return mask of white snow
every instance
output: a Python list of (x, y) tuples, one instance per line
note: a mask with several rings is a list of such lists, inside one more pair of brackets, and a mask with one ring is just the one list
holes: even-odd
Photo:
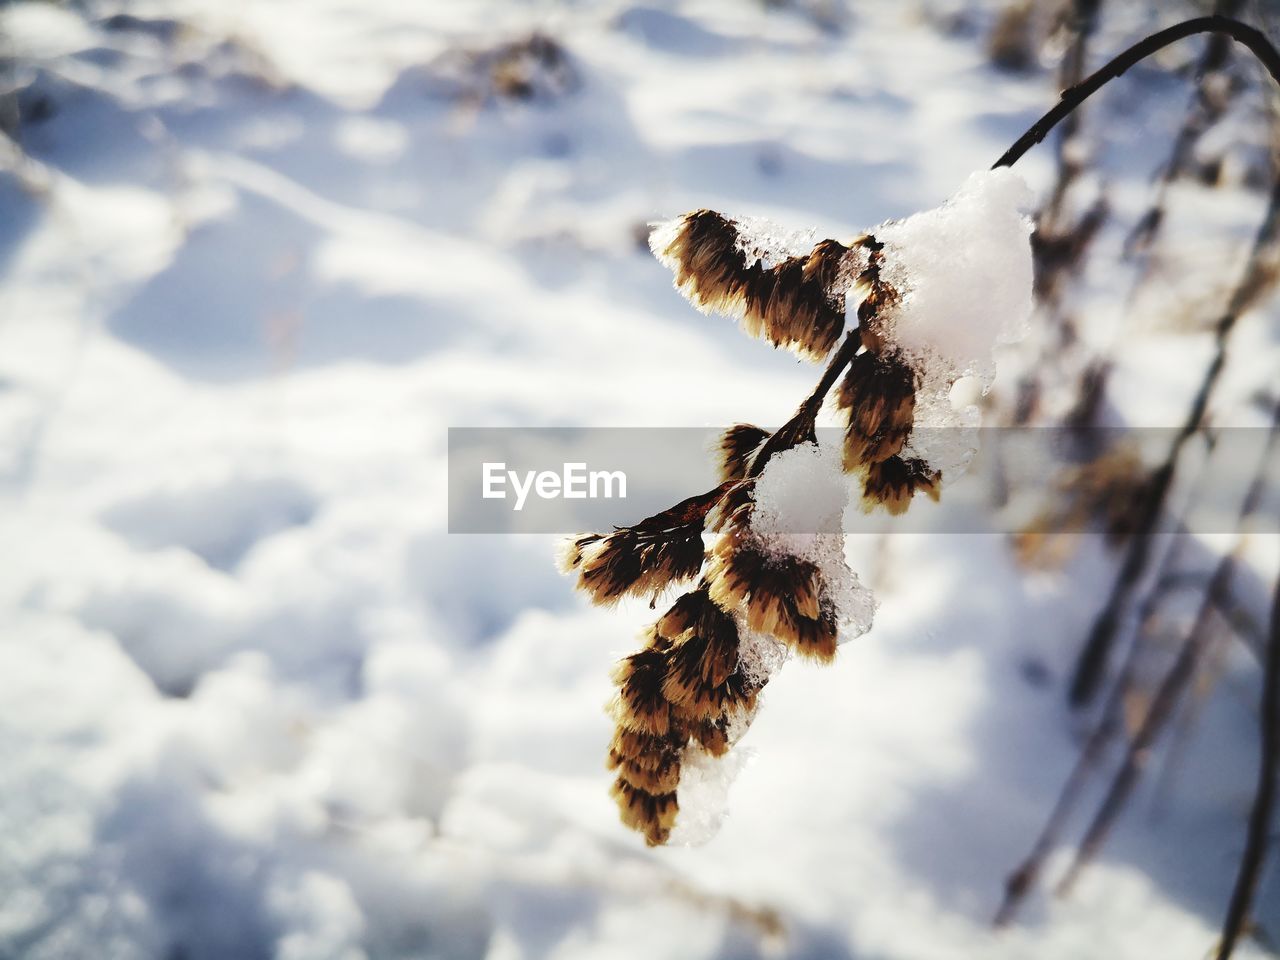
[(678, 846), (700, 846), (709, 842), (719, 833), (726, 818), (730, 813), (730, 787), (750, 758), (749, 752), (739, 748), (730, 751), (722, 757), (714, 757), (702, 750), (690, 749), (684, 755), (677, 795), (680, 811), (672, 830), (669, 842)]
[(747, 629), (745, 625), (741, 623), (739, 633), (739, 668), (747, 679), (755, 686), (763, 686), (789, 658), (789, 650), (783, 643), (772, 636)]
[(851, 486), (842, 471), (840, 444), (806, 442), (771, 456), (755, 482), (752, 527), (756, 534), (781, 550), (809, 559), (814, 549), (812, 538), (817, 535), (842, 532), (841, 520), (851, 497)]
[(1024, 333), (1032, 305), (1031, 221), (1027, 215), (1033, 195), (1020, 175), (1007, 167), (973, 173), (955, 194), (941, 206), (874, 228), (874, 235), (886, 244), (883, 277), (902, 294), (900, 306), (893, 312), (892, 341), (927, 367), (944, 366), (954, 378), (971, 373), (991, 373), (993, 351), (997, 346), (1014, 341)]
[(786, 228), (763, 217), (744, 216), (734, 216), (738, 232), (738, 246), (744, 255), (748, 265), (758, 262), (765, 269), (770, 269), (786, 259), (809, 254), (820, 239), (813, 229)]
[(883, 277), (900, 293), (900, 302), (891, 310), (887, 340), (906, 355), (919, 374), (914, 429), (903, 455), (919, 457), (941, 472), (944, 486), (963, 473), (976, 451), (976, 429), (982, 420), (973, 393), (985, 391), (996, 375), (996, 350), (1023, 337), (1032, 308), (1031, 221), (1027, 215), (1033, 196), (1020, 175), (1007, 167), (972, 173), (959, 190), (941, 206), (875, 227), (874, 234), (886, 244)]
[(827, 586), (827, 595), (836, 612), (842, 643), (865, 634), (871, 627), (877, 602), (845, 560), (844, 516), (852, 496), (852, 484), (843, 471), (841, 447), (839, 441), (826, 443), (803, 443), (772, 456), (755, 482), (751, 530), (768, 551), (779, 555), (799, 557), (817, 565)]

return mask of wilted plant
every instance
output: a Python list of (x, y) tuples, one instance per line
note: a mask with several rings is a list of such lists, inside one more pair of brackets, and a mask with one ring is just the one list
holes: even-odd
[(415, 87), (430, 96), (451, 100), (466, 108), (477, 110), (503, 103), (546, 104), (572, 94), (582, 86), (582, 74), (575, 58), (566, 46), (549, 33), (534, 31), (486, 46), (452, 46), (427, 63), (410, 69), (406, 75)]

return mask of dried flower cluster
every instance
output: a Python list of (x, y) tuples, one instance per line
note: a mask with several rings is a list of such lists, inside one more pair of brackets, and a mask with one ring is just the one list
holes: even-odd
[[(632, 526), (576, 538), (567, 545), (562, 563), (597, 604), (611, 604), (627, 594), (655, 600), (664, 589), (702, 577), (649, 628), (644, 648), (621, 661), (613, 676), (619, 692), (610, 707), (617, 726), (607, 761), (616, 774), (613, 790), (625, 823), (643, 833), (650, 845), (667, 841), (678, 811), (677, 790), (683, 758), (690, 749), (721, 757), (750, 722), (765, 677), (743, 669), (740, 636), (747, 631), (772, 637), (799, 653), (826, 662), (837, 652), (837, 613), (821, 569), (814, 561), (772, 550), (752, 529), (755, 480), (769, 457), (813, 435), (813, 419), (806, 411), (791, 440), (769, 447), (770, 432), (750, 424), (734, 425), (720, 439), (720, 486)], [(868, 236), (850, 247), (826, 239), (805, 256), (789, 257), (770, 269), (759, 259), (747, 264), (734, 222), (705, 209), (683, 217), (673, 238), (657, 253), (675, 269), (677, 285), (700, 308), (740, 316), (747, 331), (811, 358), (824, 358), (839, 339), (845, 326), (844, 277), (860, 264), (868, 319), (894, 292), (876, 279), (877, 243)], [(902, 488), (882, 481), (878, 466), (895, 458), (910, 431), (914, 376), (891, 359), (868, 366), (861, 357), (878, 358), (868, 350), (856, 358), (873, 382), (861, 385), (851, 376), (841, 385), (842, 406), (851, 413), (844, 458), (850, 469), (865, 470), (867, 495), (897, 511), (906, 506)], [(882, 382), (895, 388), (891, 399), (858, 400)], [(703, 532), (715, 535), (704, 551)]]
[[(735, 316), (747, 332), (816, 362), (830, 357), (821, 381), (791, 419), (774, 433), (746, 423), (730, 427), (718, 445), (720, 485), (627, 528), (576, 537), (565, 545), (561, 566), (597, 604), (610, 605), (627, 595), (656, 602), (671, 587), (687, 588), (644, 635), (644, 648), (622, 660), (613, 674), (618, 693), (609, 707), (617, 727), (607, 758), (622, 819), (654, 845), (667, 842), (676, 823), (681, 770), (693, 751), (722, 757), (749, 725), (773, 663), (790, 651), (825, 663), (834, 659), (838, 640), (866, 631), (875, 604), (845, 562), (839, 525), (851, 484), (838, 480), (841, 469), (854, 478), (863, 509), (902, 513), (918, 491), (938, 499), (942, 471), (910, 448), (922, 383), (939, 381), (923, 356), (904, 349), (895, 329), (911, 291), (885, 277), (896, 247), (868, 233), (846, 243), (810, 235), (779, 236), (771, 225), (700, 210), (658, 226), (649, 240), (656, 257), (674, 271), (676, 287), (700, 310)], [(816, 417), (837, 379), (836, 406), (846, 425), (829, 527), (798, 529), (779, 521), (774, 501), (762, 508), (761, 487), (770, 471), (807, 447), (817, 464)], [(784, 489), (810, 496), (804, 475)]]

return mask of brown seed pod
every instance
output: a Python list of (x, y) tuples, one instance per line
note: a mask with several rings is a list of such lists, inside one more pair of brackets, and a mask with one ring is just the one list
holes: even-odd
[(608, 754), (607, 767), (618, 771), (612, 793), (618, 803), (623, 823), (645, 834), (650, 845), (664, 842), (676, 816), (675, 796), (680, 774), (681, 758), (688, 740), (687, 725), (673, 717), (663, 734), (641, 732), (621, 726), (616, 732)]
[(773, 636), (805, 655), (826, 661), (834, 656), (837, 632), (834, 618), (824, 611), (822, 600), (825, 588), (819, 569), (815, 564), (794, 556), (770, 554), (761, 548), (750, 533), (737, 529), (724, 534), (713, 549), (706, 575), (711, 598), (723, 608), (734, 609), (741, 605), (747, 626), (752, 630)]
[(562, 572), (578, 574), (578, 587), (600, 605), (612, 605), (625, 596), (654, 597), (669, 585), (691, 579), (697, 575), (702, 565), (704, 553), (702, 534), (708, 512), (724, 493), (723, 486), (691, 498), (629, 527), (622, 527), (609, 534), (587, 534), (568, 541), (561, 550), (560, 563)]
[(621, 776), (614, 782), (611, 792), (618, 804), (621, 818), (624, 824), (644, 834), (647, 843), (652, 846), (666, 843), (679, 810), (675, 791), (654, 794), (633, 785)]
[(907, 510), (916, 491), (924, 491), (935, 503), (940, 497), (941, 472), (930, 469), (927, 463), (917, 458), (904, 458), (895, 456), (881, 462), (866, 465), (864, 485), (863, 508), (867, 513), (879, 506), (885, 508), (890, 514), (897, 515)]
[[(724, 756), (728, 751), (730, 747), (727, 718), (719, 718), (713, 721), (708, 721), (697, 724), (692, 728), (691, 737), (710, 755), (716, 757)], [(751, 703), (754, 707), (754, 696)]]
[(613, 715), (620, 728), (636, 733), (659, 737), (667, 735), (671, 727), (671, 708), (662, 691), (667, 665), (666, 655), (663, 651), (647, 648), (623, 658), (614, 669), (613, 678), (619, 689), (612, 706)]
[(663, 736), (638, 732), (621, 727), (617, 728), (609, 749), (610, 769), (616, 757), (618, 762), (627, 761), (646, 764), (652, 767), (657, 766), (664, 758), (677, 756), (684, 746), (684, 728), (677, 722)]
[(681, 595), (659, 619), (654, 626), (654, 634), (660, 640), (670, 642), (678, 639), (697, 624), (704, 615), (706, 608), (710, 603), (705, 585), (696, 590)]
[(855, 356), (839, 385), (836, 403), (849, 417), (844, 441), (843, 464), (846, 472), (853, 472), (865, 464), (882, 462), (900, 452), (913, 429), (917, 378), (913, 369), (897, 354), (878, 354), (867, 351)]
[(878, 354), (884, 352), (888, 339), (887, 325), (890, 318), (890, 308), (899, 301), (898, 291), (882, 278), (881, 269), (884, 259), (883, 244), (868, 234), (862, 241), (862, 245), (868, 252), (868, 264), (857, 279), (857, 289), (864, 295), (857, 308), (861, 343), (870, 352)]
[(721, 481), (738, 481), (746, 477), (754, 455), (769, 436), (771, 432), (750, 424), (736, 424), (728, 429), (722, 436), (717, 446), (719, 472)]
[(771, 268), (743, 252), (737, 222), (706, 209), (681, 216), (673, 236), (656, 232), (651, 240), (656, 257), (675, 271), (675, 285), (698, 309), (740, 318), (745, 332), (813, 360), (821, 360), (837, 342), (845, 324), (845, 286), (854, 261), (850, 248), (832, 239), (820, 241), (808, 255), (789, 257)]
[(708, 516), (707, 526), (713, 533), (747, 525), (754, 510), (754, 478), (731, 483)]
[(760, 682), (748, 680), (740, 666), (738, 621), (712, 600), (706, 584), (679, 597), (648, 632), (646, 648), (621, 660), (613, 674), (620, 691), (610, 707), (617, 725), (608, 753), (607, 766), (618, 772), (614, 790), (623, 821), (644, 834), (651, 845), (665, 843), (676, 814), (666, 799), (676, 797), (683, 763), (688, 749), (700, 749), (713, 756), (723, 756), (731, 746), (730, 725), (748, 722), (756, 708)]
[(830, 663), (836, 655), (838, 642), (838, 628), (832, 609), (824, 604), (816, 618), (799, 618), (786, 626), (790, 638), (785, 634), (779, 634), (800, 654), (823, 663)]
[(684, 719), (701, 722), (715, 720), (740, 704), (746, 697), (742, 676), (738, 673), (738, 633), (734, 620), (708, 601), (709, 614), (672, 646), (667, 656), (668, 666), (662, 690), (673, 709)]
[(626, 759), (613, 753), (609, 755), (608, 766), (618, 771), (618, 778), (627, 782), (630, 786), (655, 795), (675, 793), (679, 781), (681, 764), (679, 753), (664, 753), (648, 754), (632, 759)]

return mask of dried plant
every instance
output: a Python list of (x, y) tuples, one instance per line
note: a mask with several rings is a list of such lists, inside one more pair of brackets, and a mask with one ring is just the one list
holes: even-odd
[[(830, 663), (840, 640), (867, 630), (874, 603), (844, 560), (840, 518), (852, 489), (865, 511), (904, 512), (917, 492), (937, 499), (947, 460), (914, 437), (919, 411), (954, 382), (964, 369), (947, 358), (916, 349), (909, 327), (929, 305), (930, 286), (958, 281), (925, 256), (911, 242), (923, 221), (893, 222), (845, 241), (783, 231), (765, 222), (698, 210), (656, 227), (650, 239), (651, 250), (673, 271), (675, 285), (698, 309), (738, 318), (743, 331), (812, 361), (829, 361), (816, 389), (777, 431), (742, 423), (725, 430), (717, 449), (720, 485), (633, 525), (575, 537), (564, 546), (560, 564), (595, 603), (608, 606), (629, 595), (655, 603), (668, 589), (685, 589), (646, 632), (642, 649), (622, 660), (613, 674), (618, 693), (609, 707), (617, 727), (607, 758), (622, 819), (654, 845), (667, 842), (676, 823), (681, 772), (692, 754), (722, 757), (748, 727), (770, 673), (790, 653)], [(982, 204), (1005, 204), (993, 250), (973, 250), (962, 271), (979, 270), (998, 289), (1009, 266), (1000, 242), (1021, 257), (1021, 296), (1030, 303), (1029, 226), (1011, 203), (1026, 190), (1016, 176), (1003, 170), (975, 177), (949, 206), (926, 214), (959, 236), (973, 236), (971, 220), (988, 216)], [(839, 490), (824, 523), (797, 527), (779, 515), (778, 484), (811, 483), (829, 461)], [(825, 455), (816, 446), (816, 418), (833, 387), (834, 409), (844, 426), (842, 448)], [(1001, 308), (983, 296), (977, 308)]]
[(496, 100), (536, 102), (553, 100), (577, 90), (581, 82), (580, 72), (565, 47), (549, 34), (535, 31), (525, 36), (502, 42), (490, 47), (449, 52), (436, 66), (437, 79), (454, 87), (449, 92), (457, 98), (480, 104)]
[(448, 49), (428, 63), (408, 70), (407, 76), (413, 78), (414, 85), (428, 94), (456, 101), (468, 108), (477, 109), (503, 101), (536, 104), (547, 103), (573, 93), (581, 87), (582, 79), (581, 70), (568, 49), (550, 34), (534, 31), (527, 34), (486, 46), (461, 46)]
[(1086, 529), (1101, 529), (1111, 546), (1126, 542), (1135, 532), (1135, 511), (1145, 501), (1150, 482), (1149, 472), (1132, 445), (1119, 442), (1107, 446), (1088, 460), (1063, 470), (1054, 480), (1044, 506), (1030, 522), (1014, 536), (1014, 550), (1019, 562), (1032, 567), (1056, 566), (1067, 556), (1076, 539), (1071, 534)]
[(1036, 65), (1039, 42), (1035, 23), (1036, 5), (1032, 0), (1015, 0), (1000, 11), (988, 36), (987, 45), (987, 55), (992, 64), (1002, 70), (1018, 73), (1030, 71)]
[[(626, 595), (648, 598), (652, 607), (668, 588), (687, 588), (645, 633), (643, 648), (623, 659), (613, 674), (617, 692), (610, 708), (617, 727), (607, 756), (622, 820), (654, 846), (668, 841), (677, 827), (682, 772), (692, 760), (725, 755), (749, 725), (771, 673), (788, 651), (830, 662), (840, 640), (868, 629), (874, 605), (845, 562), (838, 521), (848, 497), (834, 501), (837, 525), (820, 533), (778, 525), (787, 494), (816, 495), (814, 488), (794, 481), (824, 478), (791, 469), (805, 457), (821, 462), (815, 429), (818, 413), (837, 379), (836, 407), (845, 427), (838, 471), (854, 477), (863, 508), (902, 512), (919, 491), (936, 498), (953, 462), (916, 437), (917, 426), (933, 422), (952, 383), (978, 363), (970, 343), (958, 350), (949, 338), (1020, 303), (1007, 287), (1010, 248), (1026, 266), (1027, 307), (1031, 284), (1029, 225), (1015, 212), (1017, 230), (1009, 230), (1009, 193), (983, 205), (969, 232), (955, 233), (956, 215), (973, 196), (1000, 184), (1005, 171), (1096, 91), (1137, 62), (1184, 37), (1203, 32), (1221, 33), (1247, 46), (1280, 83), (1280, 54), (1260, 32), (1237, 21), (1214, 15), (1189, 20), (1149, 36), (1064, 92), (1060, 101), (1003, 154), (989, 174), (974, 176), (956, 198), (938, 211), (887, 224), (847, 241), (778, 232), (771, 225), (699, 210), (659, 226), (650, 237), (650, 248), (674, 272), (676, 287), (700, 310), (736, 316), (748, 333), (827, 366), (815, 389), (778, 431), (740, 423), (724, 433), (718, 448), (720, 484), (630, 527), (576, 537), (565, 545), (561, 566), (596, 603), (611, 604)], [(1266, 850), (1266, 830), (1276, 801), (1276, 720), (1280, 715), (1280, 589), (1278, 584), (1264, 684), (1264, 731), (1258, 787), (1247, 842), (1217, 957), (1226, 960), (1245, 925)], [(1131, 785), (1146, 748), (1169, 715), (1205, 644), (1199, 623), (1157, 696), (1081, 854), (1092, 854)], [(1075, 774), (1031, 859), (1010, 879), (1004, 921), (1028, 891), (1080, 778)], [(966, 301), (965, 286), (985, 294), (986, 317)], [(1217, 327), (1220, 350), (1239, 310), (1232, 309)], [(1220, 358), (1197, 399), (1193, 424), (1198, 422)], [(1007, 222), (996, 233), (1007, 247), (982, 232), (1003, 215)], [(968, 247), (979, 249), (979, 257), (946, 262)], [(1076, 9), (1096, 13), (1097, 3), (1080, 2)], [(1275, 223), (1274, 203), (1263, 236)], [(1093, 761), (1085, 754), (1077, 775)]]
[[(1239, 315), (1268, 287), (1272, 275), (1280, 188), (1277, 184), (1240, 281), (1227, 308), (1215, 326), (1215, 351), (1183, 425), (1168, 455), (1144, 484), (1122, 570), (1085, 646), (1071, 685), (1073, 701), (1085, 703), (1103, 683), (1108, 653), (1120, 633), (1121, 613), (1129, 608), (1147, 565), (1151, 533), (1161, 512), (1183, 446), (1200, 429), (1224, 365), (1228, 339)], [(1058, 892), (1066, 893), (1080, 870), (1098, 850), (1124, 806), (1157, 737), (1162, 733), (1195, 675), (1213, 639), (1208, 626), (1212, 615), (1227, 605), (1234, 556), (1223, 557), (1205, 592), (1195, 623), (1132, 732), (1129, 748)], [(1280, 751), (1277, 747), (1280, 713), (1280, 587), (1278, 583), (1273, 598), (1270, 636), (1266, 640), (1258, 784), (1236, 882), (1214, 956), (1227, 960), (1246, 927), (1268, 845), (1267, 831), (1275, 806)], [(1134, 667), (1143, 648), (1135, 640), (1106, 705), (1029, 856), (1007, 880), (1006, 897), (995, 922), (1007, 923), (1036, 883), (1047, 856), (1080, 796), (1089, 773), (1123, 722), (1125, 707), (1132, 702)], [(1275, 80), (1280, 83), (1280, 53), (1257, 31), (1219, 15), (1177, 25), (1146, 39), (1064, 94), (1062, 103), (1045, 117), (1051, 120), (1126, 68), (1134, 54), (1144, 55), (1191, 32), (1207, 28), (1241, 42), (1255, 54)], [(1257, 505), (1261, 473), (1246, 503), (1242, 524)], [(1156, 601), (1150, 595), (1142, 609), (1149, 611)], [(1052, 124), (1030, 138), (1036, 143)]]
[(1214, 353), (1185, 417), (1163, 461), (1151, 474), (1134, 520), (1134, 536), (1129, 539), (1120, 572), (1103, 608), (1095, 620), (1075, 668), (1070, 689), (1072, 704), (1085, 705), (1093, 699), (1104, 680), (1111, 652), (1147, 567), (1152, 541), (1150, 534), (1156, 530), (1183, 450), (1201, 428), (1225, 366), (1230, 337), (1242, 313), (1256, 297), (1258, 271), (1269, 271), (1274, 248), (1280, 240), (1280, 182), (1279, 178), (1272, 192), (1264, 221), (1256, 235), (1239, 283), (1214, 327)]
[(574, 90), (579, 82), (579, 76), (566, 51), (557, 41), (544, 33), (534, 32), (524, 38), (509, 42), (491, 50), (473, 55), (477, 65), (488, 74), (494, 95), (520, 100), (555, 97)]

